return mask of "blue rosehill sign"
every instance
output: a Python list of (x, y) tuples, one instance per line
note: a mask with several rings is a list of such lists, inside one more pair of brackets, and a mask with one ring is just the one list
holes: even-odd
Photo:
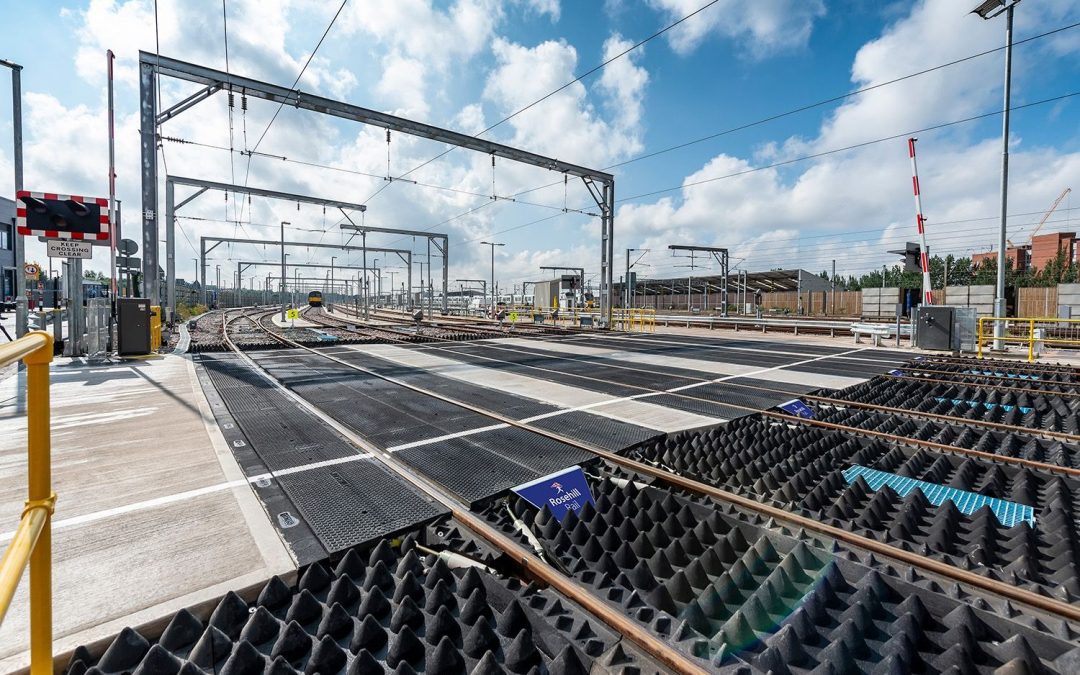
[(556, 519), (561, 521), (568, 511), (578, 511), (587, 503), (595, 504), (585, 476), (580, 467), (574, 466), (562, 471), (545, 476), (513, 488), (514, 492), (538, 508), (547, 507)]
[(790, 414), (809, 419), (814, 417), (812, 409), (799, 399), (792, 399), (792, 400), (777, 406)]

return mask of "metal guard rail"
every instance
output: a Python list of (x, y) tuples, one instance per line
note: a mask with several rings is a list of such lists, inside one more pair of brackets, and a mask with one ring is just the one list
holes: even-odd
[[(1051, 317), (1036, 318), (998, 317), (983, 316), (978, 319), (977, 330), (977, 353), (980, 359), (983, 355), (983, 343), (1008, 343), (1028, 345), (1028, 362), (1034, 362), (1036, 356), (1035, 349), (1036, 344), (1051, 344), (1080, 347), (1080, 319), (1062, 319)], [(1002, 327), (1001, 335), (995, 335), (998, 324)], [(990, 331), (983, 326), (987, 323), (994, 324)], [(1035, 334), (1040, 330), (1044, 332), (1040, 337)]]
[(24, 571), (30, 565), (30, 673), (36, 675), (53, 672), (52, 654), (51, 521), (56, 499), (51, 486), (51, 459), (49, 365), (53, 359), (53, 336), (36, 330), (0, 347), (0, 368), (21, 361), (26, 365), (27, 406), (28, 496), (18, 527), (0, 562), (0, 625), (6, 615)]

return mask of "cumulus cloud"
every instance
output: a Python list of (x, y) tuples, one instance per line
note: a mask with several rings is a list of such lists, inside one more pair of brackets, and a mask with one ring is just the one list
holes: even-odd
[[(635, 53), (633, 58), (624, 57), (606, 68), (596, 88), (608, 99), (615, 122), (605, 119), (589, 101), (588, 91), (582, 82), (575, 82), (509, 121), (513, 129), (511, 143), (530, 150), (568, 161), (603, 166), (641, 150), (640, 118), (642, 101), (648, 77), (644, 69), (636, 65), (634, 59), (641, 56)], [(532, 48), (497, 38), (493, 46), (496, 64), (485, 85), (484, 98), (494, 106), (501, 117), (516, 112), (574, 79), (578, 58), (576, 49), (564, 41), (548, 40)], [(624, 50), (625, 41), (616, 36), (608, 39), (604, 46), (605, 55)]]
[[(805, 48), (815, 21), (825, 15), (825, 6), (822, 0), (758, 0), (751, 2), (740, 0), (722, 0), (689, 19), (668, 34), (669, 43), (676, 52), (686, 55), (690, 53), (712, 34), (735, 41), (746, 54), (754, 59)], [(701, 0), (649, 0), (649, 4), (661, 11), (668, 23), (679, 20), (704, 6)]]

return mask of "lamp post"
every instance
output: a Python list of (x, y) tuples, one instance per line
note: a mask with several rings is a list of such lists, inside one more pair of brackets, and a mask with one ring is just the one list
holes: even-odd
[[(23, 138), (22, 130), (21, 65), (7, 60), (0, 59), (0, 65), (11, 69), (12, 91), (13, 157), (14, 186), (16, 193), (23, 189)], [(26, 296), (25, 275), (23, 271), (25, 260), (25, 249), (21, 234), (13, 233), (14, 269), (15, 267), (14, 291), (16, 307), (16, 337), (20, 337), (27, 332), (28, 322), (28, 304)]]
[[(1006, 15), (1005, 38), (1005, 64), (1002, 127), (1002, 151), (1000, 193), (1000, 211), (994, 316), (1000, 318), (1006, 317), (1005, 276), (1007, 235), (1006, 229), (1008, 185), (1008, 145), (1009, 139), (1011, 86), (1012, 36), (1014, 9), (1020, 0), (983, 0), (972, 12), (987, 20), (994, 18), (1003, 13)], [(994, 328), (994, 338), (1001, 338), (1004, 333), (1005, 326), (1003, 321), (996, 321)], [(994, 349), (1002, 349), (1002, 341), (997, 339), (994, 345)]]
[(496, 246), (505, 246), (505, 243), (487, 242), (485, 241), (480, 244), (491, 246), (491, 298), (488, 309), (489, 313), (494, 317), (495, 307), (495, 284), (494, 261), (494, 251)]
[(286, 319), (286, 305), (285, 294), (287, 274), (285, 244), (285, 229), (286, 225), (292, 225), (287, 221), (281, 221), (280, 229), (281, 237), (281, 279), (280, 283), (281, 297), (281, 321), (284, 326)]
[(336, 256), (331, 256), (331, 263), (329, 272), (330, 276), (330, 280), (328, 296), (333, 293), (334, 285), (334, 264), (336, 260)]

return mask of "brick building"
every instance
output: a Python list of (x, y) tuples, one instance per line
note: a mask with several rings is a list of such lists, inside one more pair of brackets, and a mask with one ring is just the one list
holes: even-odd
[[(1019, 271), (1030, 269), (1035, 270), (1041, 270), (1051, 261), (1055, 259), (1059, 251), (1065, 251), (1067, 263), (1077, 263), (1078, 241), (1076, 234), (1072, 232), (1059, 232), (1034, 236), (1030, 244), (1006, 248), (1006, 255), (1013, 260), (1013, 269)], [(973, 266), (978, 266), (988, 259), (996, 260), (997, 251), (984, 252), (971, 255)]]

